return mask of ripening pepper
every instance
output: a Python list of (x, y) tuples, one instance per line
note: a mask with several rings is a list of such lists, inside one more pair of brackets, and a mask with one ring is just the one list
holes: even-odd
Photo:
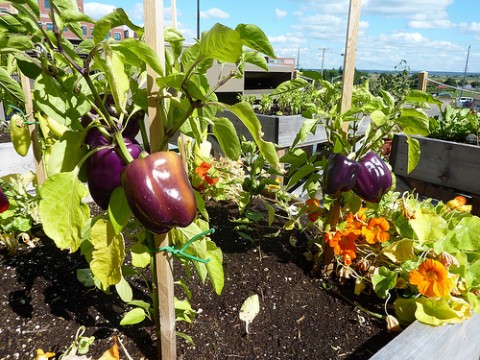
[[(115, 188), (121, 186), (121, 173), (126, 165), (125, 162), (115, 147), (109, 147), (98, 151), (88, 158), (87, 163), (88, 185), (90, 193), (94, 201), (103, 209), (108, 209), (109, 199), (111, 194)], [(135, 141), (124, 137), (125, 144), (129, 152), (135, 160), (142, 151), (141, 146)], [(104, 145), (102, 140), (99, 144), (93, 142), (93, 147)]]
[(360, 164), (339, 153), (332, 153), (329, 158), (326, 166), (323, 179), (324, 183), (324, 193), (329, 194), (335, 194), (341, 192), (352, 190), (356, 180), (356, 175), (360, 168)]
[(24, 118), (19, 114), (14, 114), (10, 120), (10, 124), (9, 128), (10, 132), (10, 136), (15, 150), (20, 156), (25, 157), (27, 154), (31, 144), (31, 138), (30, 131), (28, 127), (25, 123)]
[(10, 205), (10, 203), (2, 188), (0, 186), (0, 213), (2, 213), (8, 209)]
[(368, 152), (359, 162), (360, 168), (356, 176), (356, 181), (353, 190), (359, 197), (366, 201), (371, 202), (378, 203), (382, 197), (392, 186), (392, 177), (390, 169), (380, 156), (373, 152)]
[(151, 154), (143, 158), (141, 157), (128, 164), (122, 173), (122, 183), (127, 200), (134, 215), (145, 228), (155, 233), (165, 233), (175, 226), (186, 227), (193, 221), (196, 215), (196, 202), (192, 187), (188, 180), (181, 158), (175, 152), (164, 151)]

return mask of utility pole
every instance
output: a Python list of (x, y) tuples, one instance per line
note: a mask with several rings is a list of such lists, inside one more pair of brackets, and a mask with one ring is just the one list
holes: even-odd
[(325, 53), (327, 49), (328, 51), (328, 48), (327, 48), (323, 47), (325, 48), (320, 48), (321, 51), (322, 49), (322, 56), (321, 73), (322, 78), (323, 80), (324, 67)]
[(197, 39), (200, 40), (200, 0), (197, 0)]
[(300, 68), (300, 48), (299, 46), (297, 53), (296, 69), (299, 70)]
[(471, 45), (469, 45), (467, 53), (466, 63), (464, 71), (463, 79), (462, 84), (462, 88), (460, 96), (463, 96), (463, 91), (465, 86), (466, 78), (467, 69), (468, 69), (469, 56)]

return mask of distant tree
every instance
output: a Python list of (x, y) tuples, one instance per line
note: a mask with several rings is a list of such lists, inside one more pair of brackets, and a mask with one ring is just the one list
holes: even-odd
[(472, 81), (470, 84), (472, 87), (473, 88), (477, 89), (480, 85), (480, 82), (478, 81)]
[(457, 82), (454, 78), (450, 77), (448, 77), (445, 81), (444, 83), (451, 86), (457, 86)]
[(413, 86), (415, 85), (416, 77), (410, 74), (410, 69), (405, 60), (401, 60), (401, 61), (395, 68), (395, 72), (382, 73), (373, 81), (371, 81), (370, 88), (371, 92), (376, 95), (380, 95), (382, 90), (388, 91), (397, 101), (401, 101), (408, 93)]

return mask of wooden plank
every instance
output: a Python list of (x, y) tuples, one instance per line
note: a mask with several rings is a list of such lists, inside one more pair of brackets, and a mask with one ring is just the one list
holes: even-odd
[(420, 90), (425, 92), (427, 88), (427, 84), (428, 72), (424, 71), (418, 73), (418, 84), (417, 88)]
[(420, 143), (421, 157), (418, 165), (412, 173), (407, 173), (408, 157), (408, 147), (406, 141), (406, 135), (399, 134), (394, 137), (392, 152), (390, 159), (394, 173), (401, 176), (451, 188), (473, 194), (480, 195), (480, 181), (478, 181), (480, 174), (480, 147), (472, 145), (455, 143), (441, 140), (417, 137)]
[[(344, 56), (344, 64), (342, 96), (341, 111), (343, 113), (350, 109), (351, 105), (353, 86), (355, 71), (356, 56), (358, 43), (358, 32), (360, 20), (361, 0), (350, 0), (347, 34)], [(348, 129), (348, 124), (345, 124), (344, 130)]]
[[(157, 327), (159, 324), (157, 344), (159, 346), (158, 359), (167, 360), (172, 360), (176, 359), (176, 329), (174, 299), (174, 290), (173, 267), (168, 258), (166, 252), (157, 252), (155, 255), (155, 262), (156, 282), (154, 285), (158, 302), (157, 314), (158, 312)], [(145, 41), (150, 47), (156, 51), (163, 66), (165, 66), (164, 27), (163, 0), (144, 0), (145, 36)], [(147, 68), (148, 115), (150, 134), (150, 143), (152, 151), (164, 150), (158, 147), (164, 136), (164, 102), (159, 100), (158, 94), (159, 90), (158, 86), (155, 81), (158, 75), (151, 68)], [(158, 248), (169, 245), (169, 239), (167, 234), (159, 235), (155, 235), (155, 248)]]
[(428, 360), (440, 360), (444, 359), (453, 360), (478, 360), (480, 357), (480, 314), (474, 314), (470, 319), (458, 324), (435, 327), (416, 322), (412, 324), (373, 356), (369, 360), (411, 360), (417, 359)]

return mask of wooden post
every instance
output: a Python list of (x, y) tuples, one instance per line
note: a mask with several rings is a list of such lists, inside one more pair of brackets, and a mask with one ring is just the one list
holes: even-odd
[(418, 73), (418, 90), (425, 92), (427, 88), (427, 84), (428, 72), (424, 71)]
[(33, 103), (32, 99), (30, 79), (20, 72), (21, 85), (25, 96), (25, 108), (27, 120), (31, 123), (29, 127), (30, 136), (32, 140), (32, 145), (34, 157), (34, 162), (36, 170), (37, 181), (38, 185), (42, 185), (46, 179), (46, 173), (42, 156), (42, 154), (38, 136), (38, 131), (36, 125), (32, 123), (36, 121), (33, 115)]
[[(155, 254), (155, 260), (156, 284), (154, 284), (154, 290), (158, 298), (158, 314), (157, 325), (158, 358), (164, 360), (172, 360), (176, 359), (176, 339), (174, 297), (174, 290), (173, 269), (169, 260), (168, 260), (166, 252), (159, 252)], [(159, 96), (159, 88), (155, 81), (158, 75), (151, 68), (147, 68), (148, 112), (148, 121), (150, 132), (150, 142), (152, 151), (164, 150), (159, 148), (160, 143), (164, 136), (164, 103)], [(145, 40), (148, 45), (157, 52), (163, 66), (165, 66), (164, 25), (163, 0), (144, 0)], [(155, 248), (158, 248), (169, 245), (169, 240), (168, 235), (155, 235)]]
[(351, 106), (353, 86), (355, 71), (356, 56), (358, 43), (358, 32), (360, 20), (361, 0), (350, 0), (350, 5), (349, 9), (347, 33), (344, 56), (343, 83), (342, 93), (341, 110), (342, 113), (346, 112)]

